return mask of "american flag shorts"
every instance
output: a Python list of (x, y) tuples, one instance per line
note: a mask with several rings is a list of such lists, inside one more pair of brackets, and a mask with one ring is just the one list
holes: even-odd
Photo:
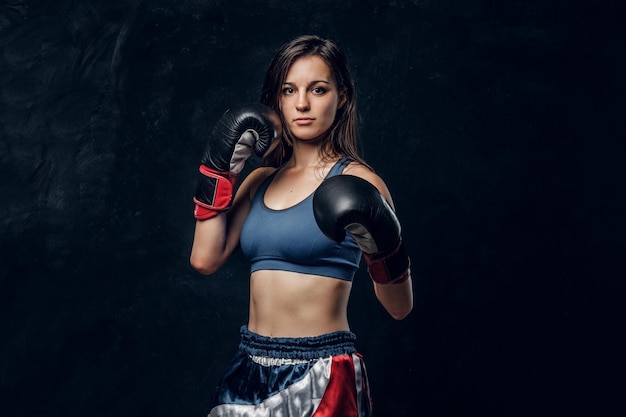
[(213, 399), (209, 417), (371, 417), (372, 407), (366, 370), (363, 358), (355, 349), (355, 334), (348, 331), (341, 331), (313, 337), (295, 338), (272, 338), (259, 335), (248, 330), (246, 325), (241, 327), (241, 342), (236, 355), (225, 373)]

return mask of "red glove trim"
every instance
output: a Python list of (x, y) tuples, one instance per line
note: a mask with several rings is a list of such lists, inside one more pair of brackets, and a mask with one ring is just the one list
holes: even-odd
[(215, 216), (221, 212), (228, 210), (232, 202), (234, 190), (234, 186), (237, 180), (237, 176), (224, 172), (214, 170), (202, 164), (199, 169), (199, 174), (194, 201), (196, 205), (194, 211), (194, 217), (199, 220), (204, 220)]
[(406, 281), (410, 276), (410, 260), (400, 238), (398, 244), (391, 249), (386, 251), (382, 251), (374, 254), (363, 253), (368, 269), (369, 274), (373, 281), (379, 284), (399, 284)]

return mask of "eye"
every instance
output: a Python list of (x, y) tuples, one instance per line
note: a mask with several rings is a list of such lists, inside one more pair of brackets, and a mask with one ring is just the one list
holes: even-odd
[(284, 87), (281, 92), (282, 92), (283, 95), (288, 95), (293, 94), (294, 90), (293, 88), (289, 87)]
[(327, 92), (327, 89), (323, 87), (314, 87), (312, 90), (314, 94), (319, 95), (321, 95)]

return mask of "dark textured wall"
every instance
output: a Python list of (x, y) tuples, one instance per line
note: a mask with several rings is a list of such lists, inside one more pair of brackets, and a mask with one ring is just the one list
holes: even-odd
[(187, 265), (194, 224), (191, 199), (199, 156), (210, 127), (228, 106), (257, 98), (265, 68), (278, 45), (298, 34), (313, 33), (337, 39), (349, 54), (358, 89), (360, 138), (364, 155), (386, 181), (393, 194), (413, 263), (416, 307), (406, 320), (394, 323), (376, 302), (366, 272), (358, 272), (350, 305), (350, 320), (368, 364), (377, 416), (518, 415), (591, 411), (597, 416), (613, 407), (620, 390), (607, 379), (616, 372), (623, 274), (615, 267), (624, 247), (623, 188), (620, 178), (619, 116), (624, 114), (623, 16), (616, 1), (289, 1), (123, 0), (46, 1), (1, 0), (0, 13), (0, 416), (202, 416), (215, 385), (238, 343), (238, 326), (246, 321), (248, 266), (238, 252), (216, 276), (202, 278)]

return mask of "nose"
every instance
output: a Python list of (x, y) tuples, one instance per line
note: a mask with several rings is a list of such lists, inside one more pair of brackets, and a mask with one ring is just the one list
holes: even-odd
[(306, 93), (307, 92), (301, 92), (298, 94), (298, 98), (296, 104), (296, 109), (299, 111), (305, 111), (309, 110), (310, 106)]

